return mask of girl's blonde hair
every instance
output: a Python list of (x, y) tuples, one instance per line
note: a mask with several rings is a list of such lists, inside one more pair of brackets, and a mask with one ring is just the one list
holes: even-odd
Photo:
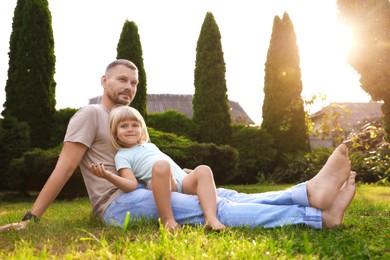
[(149, 136), (145, 121), (141, 114), (135, 109), (131, 107), (122, 105), (117, 106), (113, 107), (110, 113), (109, 127), (110, 129), (110, 140), (113, 146), (118, 150), (126, 147), (117, 137), (117, 130), (118, 126), (121, 122), (129, 120), (139, 122), (141, 125), (141, 136), (140, 143), (145, 143), (149, 141)]

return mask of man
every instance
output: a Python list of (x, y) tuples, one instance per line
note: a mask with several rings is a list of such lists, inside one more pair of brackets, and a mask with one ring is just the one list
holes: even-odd
[[(0, 230), (17, 229), (24, 229), (30, 220), (39, 219), (57, 196), (76, 168), (80, 166), (91, 203), (94, 216), (102, 218), (108, 224), (122, 225), (128, 211), (133, 220), (139, 217), (150, 217), (158, 220), (158, 213), (154, 200), (152, 192), (142, 187), (130, 193), (123, 192), (110, 182), (93, 174), (89, 167), (92, 163), (102, 162), (107, 169), (115, 173), (114, 158), (116, 151), (110, 143), (108, 122), (110, 110), (117, 104), (129, 105), (135, 96), (138, 82), (138, 69), (132, 62), (125, 60), (116, 60), (109, 65), (101, 79), (103, 90), (102, 104), (96, 105), (89, 105), (79, 110), (70, 121), (64, 141), (64, 145), (55, 168), (37, 198), (30, 211), (26, 213), (21, 222), (2, 226)], [(259, 194), (240, 194), (234, 191), (225, 189), (217, 189), (218, 197), (218, 217), (225, 226), (243, 226), (241, 225), (272, 227), (290, 224), (306, 224), (314, 228), (333, 227), (342, 224), (343, 214), (355, 195), (355, 173), (350, 171), (350, 165), (346, 146), (340, 145), (330, 157), (320, 172), (310, 180), (285, 191)], [(193, 195), (189, 195), (173, 192), (172, 197), (172, 209), (178, 224), (204, 224), (204, 218), (198, 198)]]

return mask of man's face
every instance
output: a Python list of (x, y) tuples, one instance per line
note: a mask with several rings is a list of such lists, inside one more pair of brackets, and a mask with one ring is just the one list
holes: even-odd
[(113, 105), (121, 104), (122, 105), (129, 105), (134, 98), (136, 93), (138, 81), (138, 70), (133, 70), (123, 65), (117, 65), (106, 72), (101, 81), (104, 89), (104, 94)]

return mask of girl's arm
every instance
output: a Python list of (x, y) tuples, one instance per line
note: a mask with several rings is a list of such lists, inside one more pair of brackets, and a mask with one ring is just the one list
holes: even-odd
[(138, 182), (133, 173), (131, 169), (125, 168), (119, 170), (119, 175), (114, 174), (110, 171), (106, 170), (103, 164), (99, 164), (99, 165), (92, 164), (90, 168), (93, 173), (97, 176), (105, 179), (115, 185), (120, 189), (125, 192), (130, 192), (135, 190), (138, 186)]

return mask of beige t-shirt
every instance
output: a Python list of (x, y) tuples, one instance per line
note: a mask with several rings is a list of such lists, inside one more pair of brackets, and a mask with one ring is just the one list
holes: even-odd
[(90, 171), (89, 166), (93, 163), (98, 164), (103, 163), (107, 170), (117, 173), (115, 168), (114, 157), (117, 151), (111, 144), (109, 137), (109, 111), (102, 104), (97, 105), (89, 105), (79, 110), (70, 120), (65, 137), (64, 142), (76, 142), (81, 143), (88, 147), (87, 151), (79, 164), (93, 209), (93, 215), (97, 217), (101, 217), (108, 206), (122, 191), (107, 180), (97, 177)]

